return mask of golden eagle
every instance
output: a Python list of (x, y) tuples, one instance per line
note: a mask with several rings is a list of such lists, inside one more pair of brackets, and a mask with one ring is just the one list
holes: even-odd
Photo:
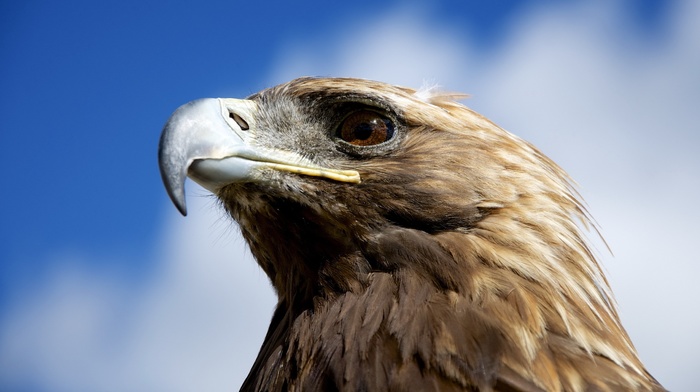
[(453, 100), (454, 95), (412, 90), (372, 81), (344, 78), (301, 78), (257, 93), (246, 99), (201, 99), (184, 105), (175, 111), (163, 129), (159, 150), (160, 168), (169, 196), (185, 215), (184, 180), (188, 176), (214, 193), (227, 212), (237, 222), (257, 262), (268, 275), (279, 298), (267, 335), (242, 390), (277, 391), (452, 391), (577, 391), (664, 390), (643, 366), (616, 312), (610, 288), (577, 223), (589, 224), (589, 217), (564, 171), (534, 147)]

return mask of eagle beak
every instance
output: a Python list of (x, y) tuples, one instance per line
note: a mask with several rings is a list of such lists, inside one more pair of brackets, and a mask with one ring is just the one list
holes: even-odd
[(326, 178), (341, 182), (360, 183), (360, 177), (358, 172), (351, 170), (338, 170), (321, 167), (296, 154), (285, 151), (258, 148), (252, 144), (253, 135), (258, 131), (255, 121), (258, 108), (257, 102), (248, 100), (213, 98), (207, 98), (190, 102), (178, 108), (171, 116), (163, 128), (159, 145), (159, 165), (163, 181), (169, 196), (182, 215), (187, 215), (184, 184), (187, 176), (214, 194), (222, 187), (231, 183), (256, 181), (256, 174), (264, 168)]

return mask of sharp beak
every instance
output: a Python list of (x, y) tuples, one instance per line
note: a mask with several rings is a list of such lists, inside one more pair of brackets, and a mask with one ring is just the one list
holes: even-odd
[(175, 111), (164, 126), (159, 145), (159, 166), (164, 184), (171, 199), (182, 215), (187, 215), (184, 184), (187, 176), (215, 194), (223, 186), (231, 183), (256, 181), (257, 173), (266, 168), (312, 176), (322, 177), (341, 182), (360, 183), (360, 177), (358, 172), (351, 170), (339, 170), (320, 167), (297, 154), (286, 151), (256, 148), (252, 141), (256, 132), (265, 131), (257, 129), (255, 121), (258, 108), (257, 102), (249, 100), (207, 98), (190, 102), (182, 106)]

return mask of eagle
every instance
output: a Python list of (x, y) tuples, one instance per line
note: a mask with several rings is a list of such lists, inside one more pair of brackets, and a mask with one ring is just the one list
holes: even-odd
[(187, 176), (213, 193), (227, 214), (237, 222), (252, 254), (277, 291), (278, 303), (258, 355), (242, 387), (242, 391), (663, 391), (663, 387), (646, 370), (619, 319), (611, 290), (583, 230), (595, 224), (566, 172), (536, 148), (456, 101), (462, 96), (430, 89), (412, 89), (363, 79), (303, 77), (259, 92), (245, 99), (209, 98), (192, 101), (175, 110), (164, 127), (159, 143), (159, 165), (166, 190), (179, 211), (186, 216), (184, 184)]

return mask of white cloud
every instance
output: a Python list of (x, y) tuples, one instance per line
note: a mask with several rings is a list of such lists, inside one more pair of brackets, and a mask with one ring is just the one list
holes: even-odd
[[(124, 274), (101, 270), (86, 270), (85, 263), (72, 261), (57, 264), (66, 267), (56, 271), (35, 295), (16, 306), (6, 319), (0, 334), (0, 389), (7, 390), (34, 385), (41, 391), (229, 391), (242, 383), (256, 355), (273, 311), (275, 300), (266, 277), (251, 258), (233, 224), (222, 219), (219, 209), (205, 197), (188, 198), (190, 217), (182, 219), (173, 208), (164, 226), (163, 240), (156, 259), (164, 261), (153, 274), (153, 278), (140, 283), (129, 282)], [(189, 184), (192, 195), (206, 192)]]
[[(290, 44), (269, 79), (276, 84), (301, 75), (335, 75), (364, 77), (417, 87), (425, 80), (437, 81), (447, 89), (473, 94), (468, 104), (510, 130), (533, 142), (567, 169), (577, 181), (616, 256), (612, 258), (599, 247), (621, 309), (623, 320), (650, 371), (672, 391), (693, 390), (699, 379), (693, 366), (700, 362), (700, 313), (691, 289), (699, 270), (694, 245), (700, 213), (689, 204), (700, 199), (697, 110), (700, 94), (700, 26), (696, 22), (700, 12), (697, 2), (686, 1), (671, 13), (665, 40), (645, 46), (628, 33), (618, 34), (626, 27), (621, 11), (611, 1), (533, 9), (517, 21), (504, 45), (483, 57), (459, 31), (425, 18), (419, 9), (409, 9), (367, 20), (361, 32), (340, 30), (317, 42)], [(10, 313), (0, 331), (0, 388), (25, 384), (31, 379), (41, 390), (64, 391), (231, 390), (241, 383), (256, 354), (275, 303), (265, 275), (253, 263), (234, 227), (203, 197), (189, 197), (190, 216), (183, 220), (173, 211), (165, 224), (160, 258), (164, 261), (155, 279), (132, 285), (106, 271), (83, 270), (80, 263), (57, 273), (42, 288)]]
[(271, 84), (282, 83), (301, 76), (350, 76), (378, 80), (389, 83), (419, 87), (422, 83), (433, 79), (448, 80), (462, 80), (465, 64), (469, 64), (469, 55), (475, 52), (467, 46), (465, 41), (460, 39), (455, 30), (421, 17), (422, 10), (415, 8), (393, 10), (380, 17), (364, 20), (361, 28), (340, 30), (319, 38), (317, 42), (309, 43), (308, 41), (291, 43), (281, 54), (277, 69), (272, 73)]

